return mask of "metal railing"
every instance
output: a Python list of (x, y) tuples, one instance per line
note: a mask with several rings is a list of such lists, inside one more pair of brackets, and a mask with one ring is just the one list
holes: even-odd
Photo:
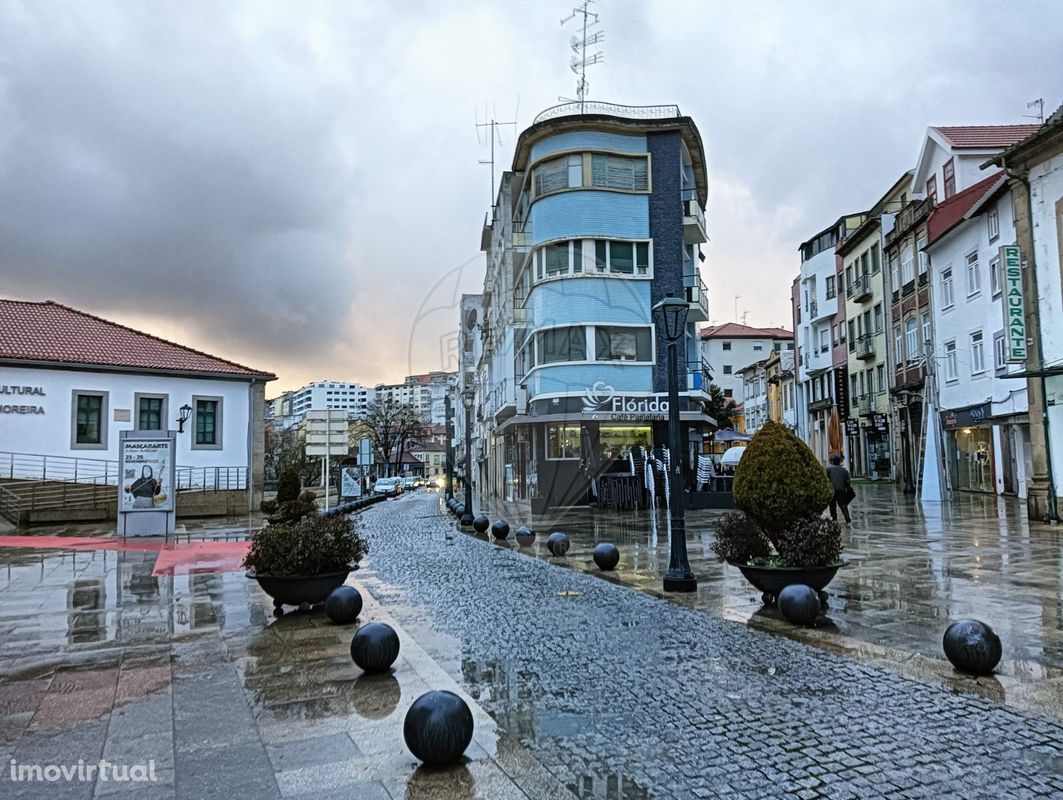
[(874, 337), (870, 334), (865, 334), (857, 338), (856, 347), (856, 358), (864, 358), (873, 357), (875, 354)]
[(17, 524), (20, 522), (21, 503), (21, 499), (18, 494), (10, 491), (2, 486), (0, 486), (0, 518), (5, 518)]
[(812, 320), (816, 319), (818, 315), (818, 301), (812, 300), (809, 304), (809, 319)]
[(709, 318), (708, 299), (707, 284), (698, 276), (688, 275), (684, 277), (686, 297), (687, 302), (694, 305), (700, 309), (706, 320)]
[(847, 292), (849, 299), (855, 302), (860, 300), (868, 296), (872, 293), (869, 274), (864, 273), (857, 277), (848, 287)]
[(201, 492), (246, 490), (248, 485), (248, 468), (227, 466), (215, 467), (183, 467), (178, 466), (175, 470), (176, 488), (178, 492)]
[(541, 112), (534, 118), (533, 124), (566, 116), (578, 116), (587, 114), (611, 116), (630, 119), (673, 119), (681, 116), (678, 105), (631, 106), (597, 101), (574, 101), (556, 105)]
[(20, 522), (23, 514), (32, 511), (67, 507), (98, 508), (117, 503), (117, 486), (101, 482), (91, 483), (79, 482), (49, 481), (23, 481), (8, 484), (0, 489), (0, 514), (16, 524)]

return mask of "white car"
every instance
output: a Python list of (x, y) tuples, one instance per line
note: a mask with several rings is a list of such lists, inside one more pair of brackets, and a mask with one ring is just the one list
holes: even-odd
[(721, 467), (726, 472), (733, 473), (736, 469), (746, 448), (744, 447), (730, 447), (724, 453), (721, 459)]
[(412, 491), (418, 487), (418, 479), (414, 477), (407, 476), (402, 478), (403, 489)]
[(374, 483), (373, 492), (376, 494), (384, 494), (390, 496), (398, 496), (401, 490), (399, 484), (399, 479), (395, 478), (380, 478)]

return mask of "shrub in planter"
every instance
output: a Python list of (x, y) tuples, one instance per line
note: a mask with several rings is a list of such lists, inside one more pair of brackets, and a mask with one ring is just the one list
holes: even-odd
[(324, 518), (313, 515), (299, 521), (272, 524), (255, 533), (250, 540), (250, 546), (243, 565), (257, 576), (301, 576), (345, 571), (364, 557), (368, 550), (368, 544), (356, 533), (351, 518), (341, 516)]
[(304, 503), (311, 504), (315, 504), (317, 497), (316, 492), (311, 489), (304, 489), (299, 494), (297, 499)]
[(277, 500), (263, 500), (260, 504), (260, 511), (269, 516), (275, 515), (278, 511), (279, 506)]
[(740, 563), (749, 563), (759, 559), (766, 559), (771, 555), (772, 547), (763, 530), (757, 522), (741, 511), (727, 513), (715, 523), (715, 537), (712, 547), (719, 560)]
[(735, 504), (759, 524), (772, 541), (784, 536), (797, 521), (817, 516), (826, 508), (833, 495), (831, 483), (812, 451), (790, 431), (779, 423), (768, 421), (753, 438), (737, 467), (733, 488)]
[(290, 500), (280, 504), (275, 517), (271, 518), (271, 523), (282, 522), (296, 522), (310, 515), (316, 515), (317, 508), (315, 503), (307, 503), (301, 500)]
[(841, 529), (836, 521), (817, 516), (800, 520), (792, 526), (785, 537), (779, 540), (777, 547), (780, 556), (787, 566), (811, 568), (837, 563), (842, 550)]
[(300, 493), (301, 485), (299, 477), (297, 473), (294, 469), (288, 467), (283, 469), (279, 476), (278, 483), (276, 501), (279, 505), (289, 501), (293, 501), (298, 499)]

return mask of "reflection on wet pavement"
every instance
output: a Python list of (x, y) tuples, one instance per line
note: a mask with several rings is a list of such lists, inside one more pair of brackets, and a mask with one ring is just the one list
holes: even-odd
[[(687, 514), (688, 551), (700, 587), (695, 596), (669, 595), (670, 601), (803, 639), (894, 661), (916, 657), (942, 659), (941, 638), (950, 620), (973, 616), (993, 626), (1005, 644), (1001, 674), (1020, 682), (1063, 678), (1063, 535), (1060, 527), (1027, 523), (1020, 500), (961, 494), (945, 505), (920, 504), (889, 485), (860, 485), (851, 527), (843, 529), (845, 566), (827, 589), (831, 596), (827, 615), (814, 630), (785, 625), (775, 608), (763, 608), (759, 595), (735, 569), (718, 563), (712, 554), (713, 522), (723, 512), (693, 511)], [(569, 510), (555, 518), (533, 520), (539, 534), (533, 547), (520, 549), (511, 539), (499, 545), (658, 594), (669, 557), (669, 531), (666, 513)], [(613, 541), (622, 553), (617, 573), (600, 573), (590, 556), (595, 543)], [(545, 538), (551, 530), (565, 530), (573, 542), (567, 557), (555, 560), (545, 548)], [(508, 515), (512, 524), (525, 523), (515, 506), (492, 507), (493, 518)], [(1063, 701), (1063, 688), (1054, 695)]]

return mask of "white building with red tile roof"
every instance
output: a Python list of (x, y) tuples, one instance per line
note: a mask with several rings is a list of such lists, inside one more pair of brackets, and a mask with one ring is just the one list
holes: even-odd
[(215, 481), (213, 476), (225, 474), (228, 488), (248, 491), (248, 502), (257, 505), (263, 482), (264, 420), (264, 386), (277, 376), (150, 335), (55, 302), (34, 302), (0, 299), (0, 481), (40, 479), (83, 482), (115, 479), (120, 431), (182, 429), (177, 436), (176, 463), (191, 486)]
[(720, 387), (726, 396), (741, 402), (743, 398), (743, 381), (739, 371), (752, 363), (766, 359), (772, 350), (794, 351), (794, 334), (790, 331), (778, 327), (757, 328), (732, 322), (703, 328), (700, 332), (703, 355), (710, 367), (712, 374), (712, 382)]

